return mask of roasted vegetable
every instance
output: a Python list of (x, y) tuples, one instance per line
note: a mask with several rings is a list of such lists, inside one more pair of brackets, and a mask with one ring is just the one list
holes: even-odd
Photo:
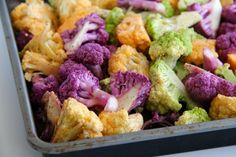
[(116, 73), (120, 71), (122, 72), (131, 71), (135, 72), (148, 76), (149, 68), (149, 63), (147, 59), (142, 53), (138, 53), (135, 49), (129, 46), (125, 45), (124, 45), (117, 49), (117, 51), (113, 54), (112, 54), (110, 59), (109, 60), (109, 65), (108, 70), (110, 75)]
[(111, 135), (121, 134), (126, 133), (133, 132), (141, 130), (143, 123), (143, 118), (141, 114), (139, 113), (128, 115), (128, 111), (123, 109), (116, 112), (104, 112), (104, 111), (99, 114), (99, 117), (102, 123), (104, 128), (102, 132), (104, 136)]
[(217, 119), (234, 118), (236, 117), (236, 97), (229, 97), (219, 94), (212, 100), (211, 105), (209, 111), (209, 113), (210, 117), (217, 120)]
[(236, 77), (234, 73), (230, 68), (229, 70), (230, 65), (226, 63), (224, 65), (220, 66), (215, 70), (215, 74), (222, 77), (227, 80), (235, 84), (236, 84)]
[(56, 130), (55, 131), (51, 142), (53, 143), (57, 143), (70, 141), (78, 139), (85, 139), (89, 138), (102, 137), (103, 125), (98, 117), (93, 111), (89, 111), (87, 107), (79, 102), (72, 98), (68, 98), (68, 99), (64, 101), (63, 106), (58, 122), (56, 126)]
[(189, 6), (195, 3), (202, 4), (204, 4), (208, 2), (208, 0), (179, 0), (178, 3), (178, 9), (182, 11), (183, 11), (187, 10), (188, 6)]
[(222, 20), (226, 22), (230, 22), (231, 23), (236, 24), (236, 19), (234, 18), (236, 15), (236, 10), (235, 12), (236, 5), (235, 1), (233, 4), (223, 9), (222, 14)]
[(236, 96), (236, 84), (234, 84), (209, 72), (205, 71), (200, 68), (194, 66), (188, 65), (187, 69), (189, 69), (191, 73), (187, 78), (186, 78), (184, 83), (187, 90), (192, 99), (202, 104), (206, 104), (210, 102), (213, 98), (219, 94), (221, 94), (227, 96)]
[(199, 3), (195, 3), (189, 6), (188, 9), (190, 11), (196, 11), (201, 15), (203, 19), (197, 24), (194, 27), (196, 32), (200, 33), (201, 34), (206, 37), (210, 37), (213, 38), (216, 36), (216, 32), (219, 26), (221, 17), (222, 7), (220, 1), (221, 0), (211, 0), (206, 3), (207, 4), (200, 5)]
[(118, 6), (127, 8), (131, 7), (135, 9), (147, 10), (150, 11), (158, 13), (160, 13), (165, 16), (170, 17), (174, 15), (175, 13), (175, 11), (171, 4), (169, 0), (156, 1), (144, 0), (117, 0)]
[(230, 32), (219, 36), (216, 41), (216, 45), (217, 51), (219, 54), (220, 58), (222, 61), (226, 61), (227, 60), (227, 56), (230, 54), (235, 54), (236, 52), (236, 42), (234, 42), (236, 39), (236, 32)]
[(188, 63), (192, 63), (196, 65), (200, 65), (199, 66), (203, 64), (204, 60), (203, 54), (204, 50), (204, 48), (206, 48), (210, 49), (210, 50), (213, 54), (213, 55), (217, 57), (218, 55), (215, 50), (215, 45), (216, 41), (211, 39), (197, 39), (192, 41), (192, 52), (191, 54), (187, 56), (182, 58), (183, 61)]
[(33, 38), (24, 48), (21, 53), (23, 57), (22, 62), (22, 67), (25, 73), (25, 76), (26, 80), (31, 81), (32, 75), (35, 73), (43, 73), (44, 75), (48, 75), (52, 74), (56, 76), (57, 76), (59, 67), (64, 61), (67, 57), (67, 56), (63, 48), (63, 43), (58, 33), (54, 33), (47, 28), (43, 32), (38, 35), (33, 37)]
[(53, 31), (57, 29), (57, 20), (52, 8), (46, 3), (42, 0), (26, 0), (26, 2), (18, 5), (12, 10), (11, 15), (13, 23), (13, 26), (18, 30), (26, 30), (33, 34), (33, 35), (37, 35), (44, 31), (45, 27), (47, 27), (48, 24), (51, 31), (52, 30)]
[(182, 12), (180, 15), (171, 17), (172, 18), (167, 18), (163, 17), (159, 14), (151, 14), (146, 17), (146, 26), (148, 34), (152, 37), (153, 40), (158, 40), (158, 38), (166, 32), (179, 30), (180, 29), (191, 27), (193, 25), (199, 22), (202, 18), (197, 12)]
[(130, 72), (129, 71), (125, 72), (119, 72), (115, 74), (112, 75), (110, 81), (111, 91), (112, 95), (113, 95), (117, 98), (119, 106), (118, 109), (125, 109), (128, 111), (130, 111), (140, 106), (144, 105), (145, 102), (148, 97), (151, 87), (151, 83), (149, 79), (145, 76), (134, 72)]
[(196, 36), (195, 32), (191, 29), (182, 29), (176, 32), (173, 31), (164, 33), (158, 40), (152, 42), (149, 50), (149, 54), (152, 60), (154, 61), (157, 59), (161, 59), (165, 61), (171, 68), (174, 68), (178, 59), (183, 55), (184, 56), (186, 56), (192, 53), (192, 37), (193, 39), (195, 35)]
[(115, 44), (117, 43), (116, 30), (116, 28), (120, 22), (121, 22), (125, 15), (123, 10), (120, 8), (116, 7), (112, 9), (106, 18), (106, 30), (109, 34), (110, 36), (110, 40), (109, 38), (110, 43)]
[(206, 122), (211, 120), (208, 115), (208, 113), (202, 108), (196, 107), (191, 110), (184, 111), (184, 113), (179, 117), (178, 121), (175, 122), (175, 125), (184, 125), (197, 123)]
[[(101, 90), (100, 89), (99, 84), (99, 80), (85, 67), (81, 64), (82, 65), (74, 65), (75, 68), (71, 70), (68, 74), (66, 79), (61, 85), (59, 89), (59, 95), (61, 100), (63, 101), (68, 98), (71, 97), (86, 105), (88, 108), (98, 106), (103, 107), (105, 111), (116, 111), (118, 107), (118, 105), (117, 101), (115, 97)], [(64, 66), (64, 70), (65, 69), (69, 66)]]
[(150, 94), (148, 100), (147, 108), (152, 111), (157, 111), (161, 114), (165, 114), (169, 111), (178, 111), (182, 108), (182, 104), (179, 102), (185, 102), (187, 106), (187, 108), (192, 109), (196, 104), (189, 98), (187, 93), (183, 84), (179, 79), (174, 72), (165, 62), (161, 60), (158, 60), (151, 66), (150, 71), (150, 77), (152, 84), (152, 86)]
[(55, 8), (58, 15), (59, 15), (60, 21), (62, 23), (64, 23), (68, 17), (69, 18), (72, 15), (77, 8), (84, 8), (89, 7), (91, 6), (91, 2), (88, 0), (49, 0), (49, 3)]
[(104, 78), (103, 77), (103, 73), (101, 65), (103, 64), (105, 60), (107, 61), (110, 57), (110, 51), (106, 47), (96, 43), (87, 43), (78, 48), (77, 51), (72, 55), (72, 59), (77, 62), (85, 65), (92, 71), (94, 75), (100, 79)]
[(83, 43), (88, 42), (95, 41), (99, 43), (104, 44), (108, 41), (109, 35), (105, 30), (105, 21), (100, 17), (96, 14), (94, 13), (76, 22), (76, 28), (72, 29), (73, 30), (68, 30), (60, 34), (63, 39), (65, 44), (64, 47), (66, 50), (68, 54), (74, 54), (79, 48)]
[(150, 45), (151, 40), (150, 39), (147, 32), (146, 31), (144, 25), (144, 23), (140, 14), (135, 14), (137, 13), (130, 12), (129, 14), (128, 12), (120, 24), (118, 25), (116, 29), (116, 33), (117, 37), (120, 42), (120, 43), (132, 46), (133, 47), (142, 52), (146, 52), (145, 51)]

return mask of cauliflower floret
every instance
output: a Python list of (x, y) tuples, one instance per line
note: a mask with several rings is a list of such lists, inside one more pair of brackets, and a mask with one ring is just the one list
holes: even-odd
[(97, 6), (101, 8), (111, 9), (115, 7), (116, 5), (117, 7), (117, 0), (89, 0), (93, 3), (92, 4)]
[(76, 9), (78, 7), (82, 8), (85, 7), (89, 7), (91, 6), (91, 2), (88, 0), (50, 0), (49, 2), (55, 7), (58, 14), (60, 18), (60, 22), (63, 23), (67, 18), (71, 16)]
[(36, 72), (41, 72), (46, 75), (52, 74), (56, 76), (57, 76), (58, 71), (59, 67), (64, 61), (67, 57), (67, 56), (63, 48), (63, 43), (58, 33), (54, 33), (48, 29), (50, 28), (48, 26), (42, 33), (34, 37), (25, 47), (21, 53), (23, 56), (22, 63), (23, 69), (25, 73), (26, 80), (30, 81), (33, 73)]
[(116, 73), (120, 71), (122, 72), (131, 71), (135, 72), (148, 76), (149, 70), (149, 63), (146, 57), (141, 53), (139, 53), (133, 48), (130, 46), (124, 45), (117, 49), (116, 53), (112, 54), (111, 58), (109, 60), (109, 65), (108, 70), (110, 75), (114, 73)]
[(113, 135), (126, 133), (133, 132), (141, 130), (143, 123), (143, 119), (142, 115), (138, 113), (129, 115), (128, 114), (127, 110), (124, 109), (116, 112), (101, 112), (99, 115), (99, 117), (101, 121), (103, 124), (104, 128), (102, 133), (104, 134), (102, 135)]
[(81, 103), (72, 98), (68, 98), (70, 99), (65, 100), (63, 106), (54, 134), (52, 140), (53, 143), (56, 143), (70, 141), (78, 139), (90, 138), (101, 137), (102, 135), (103, 125), (98, 117), (93, 111), (89, 111), (87, 107)]
[(97, 11), (99, 8), (95, 6), (90, 6), (92, 7), (86, 7), (80, 8), (82, 7), (77, 7), (71, 16), (65, 20), (65, 22), (59, 27), (57, 31), (60, 33), (65, 32), (63, 31), (74, 29), (76, 27), (75, 23), (81, 19), (84, 18), (89, 15)]
[(13, 20), (13, 25), (16, 29), (21, 30), (27, 30), (34, 35), (38, 35), (39, 34), (45, 29), (46, 24), (49, 24), (51, 30), (56, 30), (57, 26), (57, 19), (54, 13), (52, 8), (42, 0), (26, 0), (26, 2), (19, 5), (11, 12), (12, 22)]
[(193, 45), (192, 49), (192, 53), (189, 55), (183, 58), (183, 60), (184, 62), (193, 63), (196, 65), (202, 65), (203, 63), (203, 52), (204, 48), (208, 48), (213, 52), (214, 56), (218, 57), (218, 56), (215, 50), (215, 45), (216, 41), (215, 40), (207, 39), (199, 39), (192, 41), (192, 45)]
[(236, 97), (229, 97), (222, 95), (218, 94), (213, 100), (211, 103), (210, 109), (209, 110), (209, 114), (211, 118), (216, 119), (234, 118), (236, 117)]
[(150, 46), (151, 41), (145, 29), (144, 24), (142, 20), (142, 16), (139, 14), (134, 13), (130, 12), (124, 18), (121, 23), (117, 26), (116, 31), (117, 37), (119, 41), (123, 44), (126, 44), (138, 49), (139, 50), (143, 52)]

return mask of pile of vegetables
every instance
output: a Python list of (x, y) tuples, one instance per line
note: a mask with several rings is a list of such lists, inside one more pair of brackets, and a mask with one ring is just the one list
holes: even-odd
[(28, 84), (31, 103), (35, 121), (39, 137), (45, 141), (55, 143), (120, 134), (155, 128), (179, 125), (186, 125), (220, 119), (236, 117), (236, 17), (236, 2), (220, 0), (108, 0), (101, 1), (89, 0), (49, 0), (49, 4), (42, 0), (27, 0), (14, 8), (11, 13), (12, 22), (16, 32), (16, 38), (25, 78)]

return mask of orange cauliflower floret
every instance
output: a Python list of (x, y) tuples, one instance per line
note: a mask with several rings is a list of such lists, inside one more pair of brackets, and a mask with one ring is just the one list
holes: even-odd
[(77, 7), (71, 16), (67, 19), (65, 21), (58, 29), (57, 31), (60, 33), (66, 31), (66, 30), (70, 30), (74, 28), (75, 28), (75, 23), (82, 18), (83, 18), (91, 14), (92, 13), (96, 12), (99, 8), (95, 6), (90, 6), (92, 7)]
[(58, 33), (54, 33), (51, 31), (47, 29), (45, 29), (42, 33), (34, 37), (25, 47), (21, 53), (22, 55), (23, 53), (22, 66), (25, 73), (26, 80), (31, 81), (31, 78), (34, 72), (40, 72), (46, 75), (54, 74), (53, 75), (57, 76), (58, 71), (59, 67), (64, 61), (67, 57), (67, 56), (63, 48), (63, 42), (59, 34)]
[(121, 23), (117, 26), (116, 30), (116, 34), (118, 39), (122, 44), (126, 44), (138, 49), (139, 50), (143, 52), (150, 46), (151, 41), (145, 29), (144, 24), (142, 20), (142, 18), (140, 14), (138, 14), (130, 12), (124, 18)]
[(60, 22), (62, 23), (65, 22), (66, 19), (71, 16), (76, 9), (78, 7), (82, 8), (85, 7), (89, 7), (91, 6), (91, 2), (88, 0), (50, 0), (50, 1), (54, 7), (55, 7), (58, 14), (60, 18)]
[(208, 48), (213, 52), (216, 57), (218, 57), (217, 53), (215, 51), (215, 40), (207, 39), (197, 39), (192, 42), (193, 47), (192, 49), (192, 53), (189, 55), (183, 58), (183, 60), (184, 62), (193, 63), (196, 65), (202, 65), (203, 63), (203, 52), (204, 48)]
[(215, 97), (211, 103), (210, 109), (209, 110), (209, 114), (211, 118), (216, 119), (234, 118), (236, 118), (236, 97), (228, 97), (220, 94)]
[(111, 9), (115, 7), (116, 5), (117, 7), (117, 0), (89, 0), (93, 3), (92, 4), (97, 6), (101, 8)]
[(102, 135), (113, 135), (126, 133), (133, 132), (141, 130), (141, 129), (143, 125), (143, 118), (141, 114), (139, 113), (128, 115), (128, 114), (127, 110), (124, 109), (116, 112), (104, 112), (104, 111), (99, 114), (99, 117), (102, 123), (104, 128), (102, 133), (104, 134)]
[(63, 106), (54, 134), (52, 140), (53, 143), (56, 143), (70, 141), (78, 139), (102, 137), (103, 125), (98, 117), (93, 111), (89, 111), (87, 107), (73, 98), (68, 98), (70, 99), (65, 100)]
[(52, 8), (42, 0), (26, 0), (26, 2), (24, 3), (22, 3), (14, 8), (11, 14), (13, 25), (16, 29), (21, 30), (27, 30), (33, 34), (33, 35), (37, 35), (39, 34), (45, 29), (46, 25), (50, 25), (50, 29), (52, 30), (56, 30), (57, 28), (57, 19), (54, 13)]
[(132, 47), (127, 45), (124, 45), (117, 49), (116, 53), (112, 54), (111, 58), (109, 59), (109, 63), (108, 70), (110, 75), (114, 73), (116, 73), (120, 71), (123, 72), (128, 71), (132, 71), (148, 76), (149, 70), (149, 63), (147, 59), (142, 53), (138, 53), (135, 48)]

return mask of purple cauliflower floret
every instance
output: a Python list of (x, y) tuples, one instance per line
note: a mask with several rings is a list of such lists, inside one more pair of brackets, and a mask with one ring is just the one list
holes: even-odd
[(208, 103), (215, 97), (219, 94), (227, 96), (236, 96), (236, 84), (234, 84), (215, 75), (209, 72), (205, 71), (203, 71), (193, 70), (193, 71), (188, 78), (184, 80), (184, 84), (188, 93), (192, 98), (194, 100), (200, 103), (204, 103), (202, 104)]
[(73, 60), (79, 63), (85, 64), (87, 68), (92, 71), (94, 75), (100, 79), (104, 78), (103, 77), (103, 73), (101, 65), (105, 62), (104, 61), (109, 59), (110, 57), (110, 51), (106, 47), (96, 43), (88, 43), (83, 45), (70, 57), (73, 59)]
[(152, 118), (148, 120), (144, 123), (142, 128), (145, 129), (150, 129), (160, 127), (173, 126), (175, 121), (177, 121), (179, 117), (180, 116), (178, 112), (171, 112), (164, 115), (161, 115), (157, 112), (153, 112), (152, 114)]
[(77, 62), (84, 63), (82, 64), (98, 65), (102, 65), (105, 59), (109, 59), (110, 57), (110, 51), (104, 46), (99, 45), (101, 44), (93, 43), (89, 43), (82, 45), (74, 54), (74, 60)]
[(215, 70), (219, 67), (223, 66), (223, 63), (217, 58), (219, 57), (214, 56), (210, 49), (206, 48), (204, 48), (203, 53), (203, 68), (206, 70), (214, 73)]
[(25, 30), (22, 30), (16, 34), (16, 40), (19, 51), (23, 50), (24, 48), (33, 37), (33, 34)]
[(70, 60), (65, 61), (64, 64), (61, 65), (59, 71), (59, 75), (62, 80), (62, 81), (66, 80), (68, 75), (73, 72), (78, 70), (81, 71), (81, 69), (84, 71), (88, 70), (86, 68), (86, 67), (81, 64), (77, 64), (77, 63), (69, 59)]
[(228, 22), (231, 23), (236, 24), (236, 17), (235, 19), (236, 15), (236, 5), (235, 1), (233, 5), (232, 3), (232, 5), (228, 7), (223, 9), (222, 14), (222, 19), (224, 22)]
[(217, 51), (219, 55), (221, 60), (224, 61), (228, 60), (227, 59), (227, 55), (229, 54), (236, 53), (236, 32), (230, 32), (223, 35), (221, 35), (217, 38), (216, 42), (216, 45)]
[(66, 99), (70, 97), (74, 98), (85, 105), (90, 108), (93, 107), (97, 106), (101, 106), (107, 111), (116, 111), (118, 106), (118, 103), (115, 97), (101, 90), (100, 89), (99, 85), (99, 81), (91, 72), (87, 70), (88, 69), (81, 64), (80, 65), (80, 70), (79, 68), (72, 72), (68, 75), (66, 80), (62, 83), (59, 89), (59, 96), (62, 102)]
[(144, 104), (146, 100), (149, 95), (151, 87), (151, 83), (149, 79), (145, 76), (134, 72), (128, 72), (130, 71), (126, 72), (119, 72), (115, 74), (112, 75), (110, 79), (111, 92), (117, 99), (119, 103), (119, 109), (125, 109), (129, 111), (130, 111)]
[(199, 33), (208, 38), (213, 38), (216, 36), (216, 32), (219, 26), (221, 17), (222, 8), (220, 0), (210, 0), (208, 3), (201, 5), (199, 3), (195, 3), (189, 6), (188, 7), (188, 11), (196, 11), (202, 16), (202, 20), (194, 26), (195, 31)]
[(218, 34), (218, 36), (231, 32), (236, 32), (236, 24), (233, 24), (224, 22), (224, 23), (221, 24), (218, 30), (217, 36)]
[(48, 91), (54, 91), (56, 93), (58, 92), (59, 84), (55, 76), (51, 75), (45, 78), (39, 75), (37, 75), (32, 78), (32, 86), (31, 93), (32, 91), (31, 99), (32, 103), (36, 105), (41, 105), (42, 103), (42, 98), (44, 94)]
[(73, 30), (68, 30), (61, 33), (61, 36), (65, 44), (64, 47), (66, 50), (68, 54), (72, 54), (76, 52), (81, 45), (86, 42), (90, 42), (93, 41), (97, 42), (101, 44), (105, 44), (108, 40), (109, 39), (109, 35), (105, 30), (105, 21), (95, 13), (93, 13), (83, 18), (76, 22), (76, 28), (72, 29)]
[(118, 0), (117, 3), (119, 7), (123, 7), (127, 8), (131, 7), (135, 9), (139, 9), (146, 10), (158, 13), (160, 13), (168, 17), (170, 17), (174, 15), (175, 13), (175, 11), (172, 6), (169, 0), (165, 0), (159, 1), (155, 0)]

